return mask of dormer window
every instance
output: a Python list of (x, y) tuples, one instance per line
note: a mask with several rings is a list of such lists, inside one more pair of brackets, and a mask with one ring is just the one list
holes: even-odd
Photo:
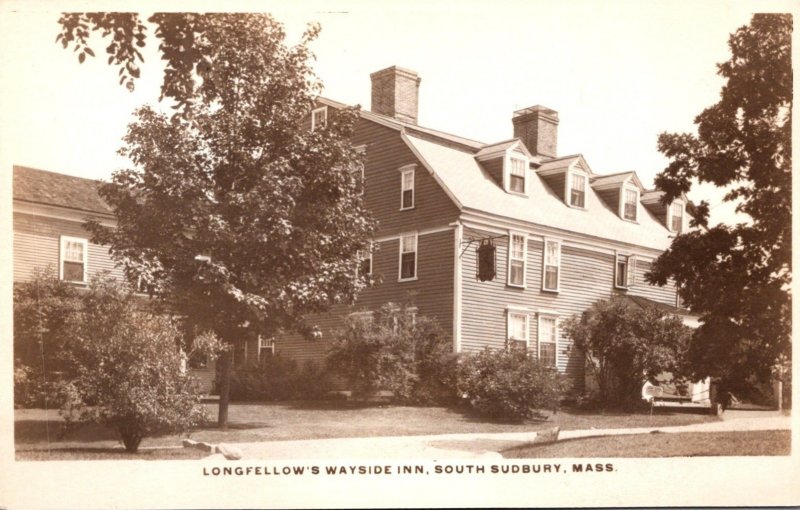
[(633, 221), (637, 221), (638, 211), (639, 193), (636, 188), (624, 188), (623, 192), (622, 217), (627, 220)]
[(525, 182), (527, 161), (511, 155), (510, 160), (510, 164), (509, 187), (510, 191), (523, 194), (525, 193)]
[(683, 232), (683, 223), (684, 207), (683, 203), (679, 202), (673, 202), (669, 208), (669, 226), (670, 230), (679, 234)]
[(584, 173), (570, 172), (567, 180), (568, 190), (567, 195), (570, 206), (581, 208), (585, 208), (585, 204), (588, 180)]
[(327, 118), (328, 110), (327, 106), (323, 106), (312, 111), (311, 120), (311, 129), (312, 131), (316, 129), (325, 127), (327, 124)]

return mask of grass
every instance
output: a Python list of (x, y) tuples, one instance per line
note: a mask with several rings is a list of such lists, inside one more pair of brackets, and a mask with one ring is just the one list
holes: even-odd
[(791, 450), (790, 431), (786, 430), (768, 431), (698, 432), (622, 435), (562, 440), (556, 443), (538, 446), (526, 445), (510, 448), (500, 453), (506, 458), (630, 457), (635, 458), (666, 457), (723, 456), (760, 456), (789, 455)]
[(136, 454), (129, 453), (122, 448), (97, 448), (88, 447), (84, 448), (59, 448), (48, 450), (39, 449), (33, 450), (18, 450), (16, 454), (16, 460), (27, 461), (44, 460), (48, 461), (69, 460), (186, 460), (199, 459), (209, 455), (209, 453), (191, 448), (176, 447), (172, 448), (140, 448)]
[[(552, 415), (546, 420), (512, 424), (489, 421), (466, 414), (459, 410), (441, 407), (419, 407), (380, 405), (367, 405), (343, 401), (295, 402), (250, 404), (238, 403), (229, 406), (229, 430), (220, 430), (212, 423), (191, 433), (193, 439), (215, 443), (228, 443), (330, 438), (393, 436), (485, 432), (523, 432), (558, 426), (563, 430), (577, 429), (680, 425), (718, 420), (710, 415), (660, 411), (651, 416), (646, 413), (611, 413), (564, 411)], [(18, 459), (62, 458), (125, 458), (113, 431), (92, 424), (73, 430), (64, 429), (64, 423), (55, 410), (15, 409), (15, 443)], [(196, 458), (167, 450), (148, 450), (153, 447), (178, 447), (182, 437), (174, 436), (144, 438), (141, 451), (150, 458)], [(217, 404), (207, 404), (208, 417), (216, 418)]]

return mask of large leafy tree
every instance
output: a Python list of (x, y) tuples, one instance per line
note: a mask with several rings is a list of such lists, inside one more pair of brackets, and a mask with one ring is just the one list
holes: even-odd
[[(134, 167), (118, 171), (100, 193), (116, 212), (118, 222), (115, 230), (89, 223), (95, 241), (108, 245), (132, 282), (141, 280), (176, 311), (230, 343), (257, 335), (273, 335), (284, 329), (300, 330), (312, 336), (313, 326), (302, 321), (306, 315), (352, 299), (365, 282), (354, 277), (359, 251), (365, 249), (373, 228), (351, 171), (362, 163), (349, 141), (357, 118), (356, 110), (340, 110), (330, 117), (326, 126), (311, 131), (303, 125), (321, 88), (310, 67), (309, 43), (316, 37), (319, 28), (311, 25), (297, 46), (287, 47), (283, 27), (267, 14), (158, 14), (151, 16), (166, 64), (163, 95), (175, 100), (176, 115), (167, 116), (146, 106), (136, 112), (120, 152), (131, 160)], [(74, 43), (83, 55), (89, 29), (99, 29), (112, 38), (110, 63), (118, 62), (135, 79), (136, 46), (145, 39), (136, 15), (79, 14), (62, 16), (62, 40)], [(232, 355), (229, 350), (220, 357), (221, 371), (219, 425), (225, 427)]]
[(696, 116), (697, 134), (660, 134), (658, 148), (671, 160), (667, 168), (656, 177), (656, 186), (663, 191), (665, 203), (688, 191), (694, 182), (709, 182), (728, 189), (725, 201), (738, 201), (737, 210), (749, 216), (749, 221), (731, 225), (708, 226), (709, 204), (703, 200), (695, 209), (693, 224), (697, 229), (677, 236), (668, 250), (656, 260), (649, 276), (651, 282), (663, 285), (671, 278), (678, 284), (684, 303), (701, 316), (702, 324), (694, 335), (689, 355), (690, 365), (695, 377), (715, 376), (731, 391), (741, 389), (748, 378), (765, 379), (778, 358), (789, 355), (791, 322), (791, 193), (792, 187), (791, 144), (792, 78), (791, 55), (792, 16), (787, 14), (756, 14), (749, 25), (740, 28), (729, 37), (730, 60), (718, 65), (718, 73), (727, 80), (721, 92), (720, 101)]

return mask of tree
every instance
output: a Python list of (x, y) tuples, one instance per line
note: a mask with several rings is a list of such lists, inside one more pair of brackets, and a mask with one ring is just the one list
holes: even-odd
[[(164, 94), (177, 100), (181, 113), (170, 118), (146, 106), (136, 111), (120, 152), (131, 160), (134, 167), (117, 171), (100, 192), (117, 216), (117, 228), (110, 229), (89, 221), (94, 242), (106, 244), (131, 282), (141, 281), (172, 310), (231, 344), (256, 335), (271, 336), (290, 328), (311, 335), (315, 327), (302, 320), (307, 314), (323, 311), (334, 304), (350, 302), (366, 281), (355, 277), (359, 251), (365, 250), (375, 225), (363, 205), (353, 172), (363, 163), (349, 141), (358, 115), (354, 108), (331, 113), (325, 126), (311, 131), (303, 127), (321, 87), (310, 69), (308, 43), (316, 37), (319, 27), (310, 27), (297, 47), (286, 47), (282, 26), (266, 14), (158, 14), (151, 17), (159, 26), (156, 35), (162, 38), (162, 50), (168, 62)], [(221, 355), (219, 425), (226, 426), (232, 356), (230, 349)], [(119, 56), (131, 32), (112, 24), (115, 39), (121, 30), (125, 37), (108, 51)], [(96, 19), (95, 27), (105, 27), (114, 16), (82, 14), (77, 19)], [(85, 36), (89, 28), (78, 22), (77, 34)]]
[(639, 401), (641, 388), (645, 380), (653, 381), (661, 373), (670, 372), (675, 376), (681, 376), (683, 368), (683, 360), (692, 331), (678, 317), (670, 316), (654, 307), (641, 308), (620, 297), (609, 300), (600, 300), (581, 316), (569, 319), (564, 326), (565, 334), (574, 340), (575, 346), (585, 353), (587, 365), (598, 385), (599, 398), (603, 404), (618, 405), (629, 405)]
[(714, 376), (731, 392), (741, 388), (750, 377), (765, 380), (781, 355), (789, 355), (791, 323), (791, 196), (792, 186), (791, 143), (792, 87), (791, 46), (792, 18), (790, 14), (756, 14), (749, 25), (739, 28), (729, 39), (731, 60), (718, 65), (718, 73), (727, 80), (719, 101), (696, 117), (697, 135), (664, 133), (659, 136), (658, 149), (672, 161), (656, 178), (656, 186), (664, 192), (664, 204), (690, 190), (693, 182), (708, 182), (729, 188), (725, 201), (738, 201), (737, 211), (748, 214), (751, 221), (732, 225), (708, 226), (709, 203), (703, 201), (695, 209), (692, 224), (697, 229), (677, 236), (668, 250), (656, 260), (648, 277), (651, 283), (662, 285), (673, 279), (685, 304), (701, 318), (702, 324), (694, 333), (688, 358), (695, 378)]
[[(196, 382), (182, 367), (185, 357), (180, 348), (181, 331), (173, 317), (146, 311), (129, 290), (110, 279), (94, 280), (83, 299), (80, 313), (75, 318), (78, 332), (71, 348), (76, 378), (69, 383), (70, 397), (62, 406), (62, 413), (68, 422), (93, 422), (115, 428), (127, 451), (136, 452), (143, 437), (162, 432), (183, 432), (204, 421), (204, 411)], [(206, 336), (202, 338), (203, 350), (212, 355), (217, 341)]]

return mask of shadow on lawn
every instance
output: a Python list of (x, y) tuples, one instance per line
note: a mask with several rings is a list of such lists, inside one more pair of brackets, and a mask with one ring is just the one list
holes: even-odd
[(15, 443), (35, 443), (51, 441), (70, 441), (89, 442), (117, 440), (118, 436), (115, 431), (101, 426), (95, 425), (67, 426), (61, 419), (47, 420), (26, 420), (15, 420), (14, 429)]

